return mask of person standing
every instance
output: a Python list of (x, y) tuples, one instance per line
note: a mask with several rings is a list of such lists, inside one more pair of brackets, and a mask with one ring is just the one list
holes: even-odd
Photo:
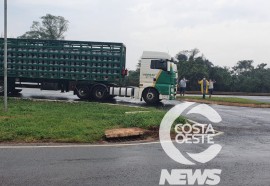
[(203, 95), (203, 99), (205, 99), (205, 96), (208, 92), (209, 83), (206, 79), (205, 76), (202, 80), (198, 81), (198, 85), (199, 83), (201, 86), (201, 92)]
[(211, 98), (213, 93), (214, 87), (214, 83), (216, 83), (216, 81), (211, 79), (209, 79), (209, 98)]
[(189, 81), (184, 78), (186, 77), (184, 77), (180, 80), (179, 84), (180, 88), (180, 96), (185, 96), (186, 86), (186, 82)]

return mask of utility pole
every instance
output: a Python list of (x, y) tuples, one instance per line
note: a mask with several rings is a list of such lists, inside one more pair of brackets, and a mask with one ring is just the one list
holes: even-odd
[(7, 0), (4, 0), (4, 111), (6, 112), (8, 111), (7, 100)]

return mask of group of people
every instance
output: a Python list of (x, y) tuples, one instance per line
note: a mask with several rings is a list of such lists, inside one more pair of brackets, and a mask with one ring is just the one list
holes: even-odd
[[(211, 98), (213, 93), (214, 87), (214, 83), (216, 83), (216, 81), (211, 79), (209, 79), (209, 81), (204, 77), (203, 79), (198, 81), (198, 84), (202, 85), (201, 86), (201, 92), (203, 96), (203, 99), (205, 99), (206, 94), (210, 93), (209, 94), (209, 98)], [(183, 77), (179, 82), (179, 88), (180, 96), (185, 96), (186, 86), (186, 85), (189, 80), (185, 79), (185, 77)]]

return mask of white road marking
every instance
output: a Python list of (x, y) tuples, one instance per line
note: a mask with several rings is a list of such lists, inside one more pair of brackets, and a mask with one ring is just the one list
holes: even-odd
[(145, 145), (156, 144), (160, 143), (159, 141), (156, 141), (152, 142), (137, 143), (121, 144), (110, 144), (92, 145), (75, 145), (77, 144), (71, 145), (12, 145), (6, 146), (4, 145), (0, 146), (0, 149), (26, 149), (43, 148), (74, 148), (83, 147), (87, 148), (92, 147), (115, 147), (128, 146), (132, 146)]
[[(151, 142), (135, 143), (111, 144), (103, 144), (97, 145), (99, 144), (93, 145), (90, 144), (86, 145), (82, 144), (78, 145), (79, 144), (69, 145), (4, 145), (0, 146), (0, 149), (29, 149), (46, 148), (83, 148), (100, 147), (117, 147), (134, 146), (145, 145), (158, 144), (161, 142), (159, 141), (155, 141)], [(215, 131), (218, 132), (210, 136), (218, 136), (224, 134), (223, 132)], [(174, 142), (175, 142), (175, 140), (171, 140)], [(169, 140), (168, 142), (170, 142)]]

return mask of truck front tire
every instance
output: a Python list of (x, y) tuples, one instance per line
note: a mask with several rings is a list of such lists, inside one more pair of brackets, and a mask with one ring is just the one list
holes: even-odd
[(147, 104), (157, 104), (159, 101), (159, 94), (157, 90), (153, 88), (148, 88), (144, 90), (142, 96), (144, 100)]

